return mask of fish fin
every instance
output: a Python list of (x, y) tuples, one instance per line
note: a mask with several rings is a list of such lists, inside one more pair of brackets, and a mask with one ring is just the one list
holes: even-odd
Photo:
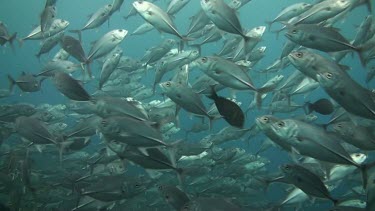
[(8, 38), (8, 42), (10, 43), (10, 46), (13, 52), (15, 52), (14, 44), (13, 43), (17, 36), (17, 32), (16, 32), (12, 34), (13, 35)]

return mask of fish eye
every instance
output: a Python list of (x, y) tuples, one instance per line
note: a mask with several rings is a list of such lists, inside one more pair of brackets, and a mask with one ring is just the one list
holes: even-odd
[(331, 73), (326, 73), (325, 76), (329, 79), (331, 79), (333, 76), (333, 74)]
[(207, 57), (203, 57), (201, 60), (203, 61), (201, 62), (205, 62), (203, 63), (207, 62)]
[(283, 122), (279, 122), (276, 124), (280, 127), (284, 127), (285, 125), (285, 123)]
[(289, 165), (285, 166), (285, 170), (289, 170), (291, 168), (288, 166)]
[(296, 52), (296, 56), (299, 58), (302, 58), (303, 57), (303, 53), (302, 52), (298, 52), (297, 54)]
[(120, 28), (119, 32), (123, 32), (122, 28), (121, 30)]
[(359, 157), (360, 157), (360, 154), (357, 154), (354, 156)]
[(170, 82), (166, 82), (165, 84), (168, 88), (169, 86), (170, 88), (171, 84)]
[(293, 34), (296, 34), (297, 32), (296, 28), (295, 30), (294, 28), (292, 31)]
[(262, 119), (263, 121), (268, 122), (269, 118), (267, 117), (263, 117)]

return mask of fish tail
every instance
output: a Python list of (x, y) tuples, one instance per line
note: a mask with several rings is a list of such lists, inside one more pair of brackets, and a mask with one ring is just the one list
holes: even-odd
[(365, 4), (366, 4), (368, 10), (372, 15), (372, 7), (373, 9), (372, 5), (372, 1), (374, 0), (366, 0)]
[(180, 43), (179, 41), (178, 51), (181, 52), (184, 48), (185, 44), (186, 44), (190, 41), (194, 40), (194, 39), (184, 35), (185, 36), (180, 36)]
[(364, 54), (365, 52), (365, 48), (362, 46), (355, 48), (356, 52), (357, 52), (362, 66), (365, 67), (366, 67), (366, 66), (368, 62), (365, 58)]
[(8, 79), (10, 84), (9, 87), (9, 92), (12, 93), (13, 91), (14, 86), (16, 83), (16, 82), (12, 77), (12, 76), (8, 74)]
[(271, 31), (271, 27), (274, 22), (272, 21), (265, 21), (268, 27), (268, 31)]
[(280, 32), (284, 30), (284, 28), (281, 28), (281, 29), (273, 31), (270, 32), (277, 34), (276, 35), (276, 39), (280, 38), (279, 37)]
[(24, 39), (17, 39), (20, 49), (23, 45), (24, 41)]
[(211, 86), (210, 85), (210, 90), (211, 90), (209, 95), (206, 95), (207, 97), (213, 100), (217, 99), (218, 97), (218, 96), (215, 90), (215, 85)]
[(13, 45), (15, 38), (16, 40), (17, 34), (17, 32), (13, 33), (13, 35), (8, 39), (8, 43), (9, 42), (11, 47), (14, 53), (15, 50), (14, 45), (14, 43)]
[(256, 104), (258, 109), (260, 109), (262, 104), (263, 99), (262, 96), (267, 93), (272, 91), (274, 89), (266, 87), (264, 88), (255, 89), (256, 93), (255, 94)]
[(80, 42), (82, 39), (82, 30), (69, 30), (69, 32), (78, 34), (79, 40)]

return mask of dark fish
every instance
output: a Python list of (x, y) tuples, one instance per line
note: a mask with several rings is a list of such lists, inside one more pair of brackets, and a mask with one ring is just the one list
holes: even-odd
[(58, 72), (54, 74), (53, 78), (53, 82), (55, 86), (61, 93), (67, 97), (72, 100), (81, 101), (88, 101), (92, 98), (91, 97), (87, 92), (78, 82), (78, 81), (73, 78), (68, 74), (63, 72)]
[(4, 23), (0, 21), (0, 45), (2, 46), (6, 44), (8, 41), (13, 49), (13, 42), (17, 35), (17, 33), (12, 33), (14, 34), (10, 35), (7, 28)]
[(323, 98), (324, 99), (320, 99), (313, 103), (307, 102), (304, 107), (306, 113), (309, 114), (313, 112), (314, 111), (323, 115), (328, 115), (333, 113), (334, 109), (334, 107), (331, 101), (327, 99)]
[[(83, 48), (80, 41), (70, 36), (64, 36), (61, 40), (61, 47), (72, 56), (76, 59), (83, 64), (87, 64), (87, 58)], [(91, 77), (91, 71), (89, 65), (87, 65), (88, 72)]]
[(38, 80), (36, 76), (29, 74), (24, 73), (26, 72), (22, 72), (21, 76), (16, 80), (11, 77), (12, 76), (8, 75), (8, 79), (10, 83), (9, 91), (12, 92), (13, 90), (14, 85), (16, 85), (24, 92), (36, 92), (40, 90), (41, 89), (41, 85), (42, 81), (46, 78), (42, 78), (41, 80)]
[(26, 139), (35, 144), (49, 144), (56, 143), (56, 140), (48, 130), (45, 124), (39, 120), (34, 118), (30, 117), (21, 116), (16, 119), (14, 128), (16, 133), (17, 133), (22, 137)]
[(223, 97), (217, 95), (217, 94), (214, 89), (215, 88), (212, 88), (211, 95), (206, 96), (214, 100), (216, 106), (219, 112), (227, 122), (231, 125), (236, 127), (243, 128), (245, 119), (244, 114), (240, 107), (234, 102)]

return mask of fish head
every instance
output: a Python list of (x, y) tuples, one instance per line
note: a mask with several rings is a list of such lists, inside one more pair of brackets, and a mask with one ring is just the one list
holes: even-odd
[(292, 140), (291, 138), (296, 136), (296, 135), (298, 131), (298, 127), (297, 123), (290, 119), (285, 119), (287, 120), (281, 120), (271, 123), (271, 127), (270, 127), (275, 134), (282, 138), (287, 139), (291, 141)]
[(294, 170), (293, 165), (289, 164), (285, 164), (280, 166), (280, 170), (286, 175), (290, 175), (292, 174)]
[(305, 11), (311, 8), (313, 5), (308, 3), (302, 3), (300, 6), (302, 11)]
[(175, 46), (177, 42), (175, 41), (177, 40), (171, 39), (166, 39), (163, 43), (162, 45), (164, 46), (165, 44), (165, 46), (170, 48), (174, 46), (174, 44)]
[(304, 39), (304, 34), (305, 34), (302, 30), (295, 26), (290, 26), (292, 27), (288, 27), (288, 30), (285, 35), (288, 39), (294, 42), (298, 42)]
[(213, 61), (212, 62), (212, 58), (208, 57), (202, 57), (200, 58), (199, 58), (196, 60), (195, 61), (197, 65), (201, 70), (205, 71), (209, 70), (209, 68)]
[(367, 159), (367, 155), (363, 153), (354, 153), (350, 155), (354, 162), (359, 163), (357, 164), (361, 164)]
[(258, 39), (260, 39), (263, 35), (266, 29), (266, 26), (260, 26), (256, 27), (250, 30), (246, 33), (246, 36)]
[(57, 19), (53, 22), (57, 25), (52, 24), (52, 27), (56, 27), (62, 29), (64, 29), (68, 27), (70, 23), (69, 21), (61, 19)]
[(234, 9), (237, 9), (241, 7), (242, 3), (240, 0), (231, 0), (228, 5), (230, 7)]
[(267, 47), (265, 46), (261, 46), (263, 47), (260, 47), (256, 49), (260, 54), (264, 54), (266, 50)]
[(258, 117), (257, 117), (255, 121), (256, 125), (262, 129), (268, 128), (271, 124), (279, 120), (279, 119), (271, 115), (266, 115)]
[(288, 57), (288, 58), (293, 65), (299, 68), (306, 68), (310, 63), (311, 65), (312, 60), (314, 60), (314, 58), (312, 54), (306, 51), (305, 51), (297, 50), (299, 51), (294, 51), (289, 54)]
[[(150, 13), (151, 6), (152, 6), (150, 2), (145, 1), (141, 0), (136, 0), (138, 1), (134, 1), (133, 4), (132, 4), (135, 9), (138, 13), (145, 14)], [(153, 14), (149, 14), (147, 15), (151, 15)]]
[(165, 81), (167, 82), (163, 82), (159, 84), (159, 85), (164, 93), (167, 93), (174, 92), (172, 91), (176, 88), (176, 84), (174, 82), (170, 81)]
[(332, 7), (340, 10), (343, 10), (347, 8), (352, 5), (352, 0), (336, 0), (332, 5)]
[(111, 34), (114, 39), (114, 40), (121, 41), (123, 40), (128, 33), (128, 31), (124, 29), (115, 29), (117, 30), (113, 30), (111, 33)]

